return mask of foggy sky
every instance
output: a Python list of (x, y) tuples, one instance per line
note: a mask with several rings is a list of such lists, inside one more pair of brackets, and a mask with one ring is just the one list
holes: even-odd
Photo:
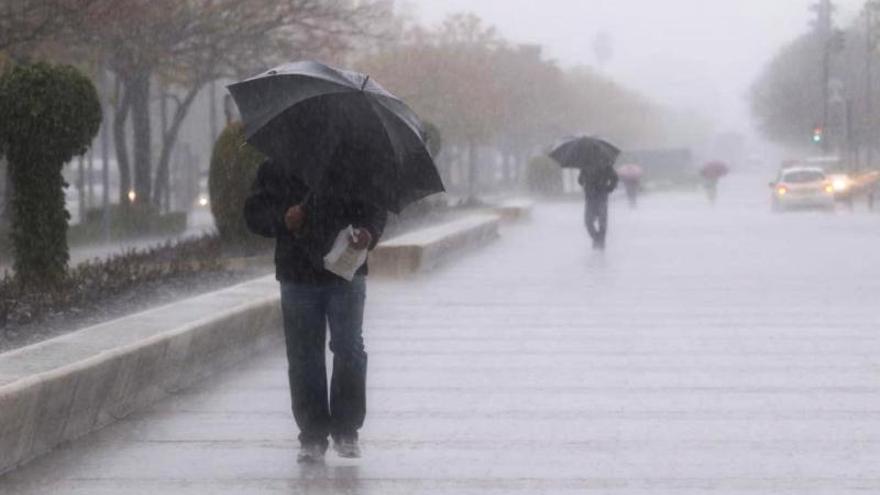
[[(451, 0), (409, 0), (419, 20), (434, 25), (449, 13), (467, 11), (476, 13), (497, 27), (505, 37), (518, 42), (533, 42), (545, 45), (549, 56), (566, 65), (584, 64), (597, 65), (592, 43), (598, 33), (606, 31), (614, 40), (614, 57), (603, 69), (609, 75), (650, 96), (659, 103), (695, 109), (717, 121), (718, 129), (750, 132), (751, 125), (746, 98), (748, 89), (763, 65), (779, 47), (808, 29), (813, 14), (807, 9), (814, 0)], [(864, 0), (834, 0), (838, 6), (837, 20), (840, 25), (849, 23), (863, 5)]]

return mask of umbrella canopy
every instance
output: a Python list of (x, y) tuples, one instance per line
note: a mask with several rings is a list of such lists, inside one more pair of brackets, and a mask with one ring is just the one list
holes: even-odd
[(229, 90), (241, 112), (247, 141), (305, 183), (316, 193), (351, 197), (370, 202), (397, 214), (410, 203), (445, 189), (425, 141), (425, 135), (420, 120), (408, 106), (364, 74), (335, 68), (317, 62), (303, 61), (284, 65), (230, 86)]
[(564, 168), (588, 169), (593, 168), (612, 167), (620, 154), (620, 150), (615, 146), (599, 138), (583, 136), (566, 140), (552, 151), (550, 156)]
[(624, 164), (617, 167), (617, 171), (618, 175), (621, 179), (628, 180), (637, 180), (641, 178), (643, 174), (643, 170), (642, 167), (636, 164)]
[(700, 172), (703, 177), (707, 179), (718, 179), (725, 176), (729, 173), (729, 169), (728, 165), (720, 161), (713, 161), (707, 163), (702, 167)]

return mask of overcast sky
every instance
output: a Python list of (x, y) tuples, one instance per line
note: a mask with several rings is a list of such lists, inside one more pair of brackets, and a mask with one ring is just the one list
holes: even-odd
[[(597, 65), (592, 43), (598, 33), (606, 32), (614, 39), (614, 56), (603, 69), (613, 77), (647, 94), (660, 103), (696, 109), (716, 119), (723, 129), (742, 130), (751, 125), (746, 100), (748, 88), (764, 64), (779, 47), (808, 29), (812, 14), (808, 6), (818, 0), (410, 0), (411, 7), (423, 22), (434, 25), (449, 13), (467, 11), (473, 12), (498, 28), (505, 37), (514, 41), (540, 43), (547, 48), (549, 56), (566, 65), (584, 64)], [(837, 19), (841, 24), (851, 22), (865, 0), (834, 0), (838, 6)]]

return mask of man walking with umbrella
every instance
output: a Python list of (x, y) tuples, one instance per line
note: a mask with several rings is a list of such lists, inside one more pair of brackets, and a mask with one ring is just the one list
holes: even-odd
[[(358, 432), (365, 420), (367, 359), (362, 329), (368, 268), (363, 260), (364, 250), (375, 248), (383, 232), (387, 211), (398, 213), (409, 203), (444, 189), (426, 146), (418, 117), (403, 103), (366, 76), (312, 62), (300, 62), (280, 67), (229, 87), (241, 111), (248, 142), (270, 158), (260, 167), (252, 192), (245, 205), (245, 219), (254, 233), (275, 239), (276, 278), (281, 282), (281, 297), (293, 415), (300, 430), (298, 463), (321, 462), (331, 439), (340, 457), (359, 458)], [(363, 264), (342, 271), (331, 259), (340, 246)], [(328, 382), (325, 361), (326, 333), (329, 328), (334, 373)]]
[[(255, 233), (276, 239), (276, 278), (281, 282), (283, 319), (286, 339), (293, 413), (300, 430), (301, 450), (297, 460), (308, 463), (319, 461), (328, 447), (327, 435), (332, 435), (335, 448), (341, 457), (359, 457), (358, 433), (366, 414), (366, 378), (367, 356), (362, 335), (362, 326), (366, 288), (367, 264), (361, 265), (352, 280), (345, 280), (325, 269), (323, 259), (339, 231), (350, 225), (355, 228), (351, 247), (356, 250), (372, 249), (381, 237), (386, 219), (386, 211), (364, 202), (341, 200), (329, 195), (309, 196), (307, 185), (287, 175), (273, 160), (261, 164), (251, 197), (246, 202), (245, 217), (250, 228)], [(325, 363), (326, 326), (330, 329), (330, 345), (334, 358), (329, 404)]]
[(608, 202), (610, 194), (616, 189), (619, 180), (616, 171), (610, 166), (583, 168), (579, 175), (578, 182), (584, 188), (586, 204), (585, 209), (585, 221), (587, 229), (593, 241), (593, 248), (601, 250), (605, 248), (608, 220)]
[(593, 241), (593, 249), (604, 250), (607, 231), (608, 217), (608, 197), (617, 188), (618, 176), (613, 167), (621, 151), (613, 145), (601, 139), (590, 137), (581, 137), (568, 140), (552, 151), (550, 156), (565, 168), (575, 168), (580, 169), (578, 181), (584, 190), (586, 202), (585, 209), (585, 221), (587, 229)]

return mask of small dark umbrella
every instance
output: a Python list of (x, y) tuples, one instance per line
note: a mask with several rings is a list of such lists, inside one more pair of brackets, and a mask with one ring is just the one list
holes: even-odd
[(617, 172), (619, 177), (623, 180), (629, 180), (636, 181), (641, 179), (644, 172), (642, 167), (636, 164), (629, 163), (631, 164), (624, 164), (617, 167)]
[(289, 172), (304, 182), (316, 193), (352, 197), (373, 203), (397, 214), (410, 203), (445, 189), (425, 141), (425, 135), (420, 120), (408, 106), (366, 75), (339, 69), (315, 62), (303, 61), (284, 65), (228, 87), (242, 114), (247, 141), (273, 160), (284, 165)]
[(615, 146), (599, 138), (583, 136), (566, 140), (552, 151), (550, 156), (564, 168), (588, 169), (593, 168), (612, 167), (620, 154), (620, 150)]
[(719, 161), (712, 161), (707, 163), (701, 168), (700, 173), (705, 179), (712, 180), (717, 180), (727, 175), (730, 170), (726, 163)]

